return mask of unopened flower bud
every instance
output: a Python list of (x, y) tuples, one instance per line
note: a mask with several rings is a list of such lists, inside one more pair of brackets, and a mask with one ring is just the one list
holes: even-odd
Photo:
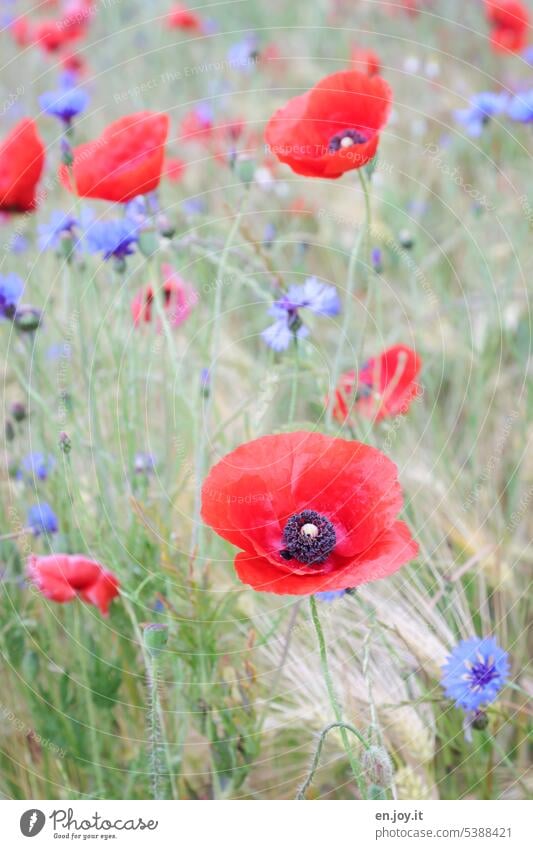
[(155, 254), (159, 247), (159, 243), (158, 234), (153, 230), (143, 230), (139, 235), (138, 245), (140, 251), (145, 257), (149, 257)]
[(151, 623), (146, 626), (144, 630), (144, 644), (150, 654), (154, 655), (164, 649), (168, 641), (168, 626), (164, 624)]
[(27, 414), (25, 405), (21, 402), (14, 402), (10, 408), (10, 412), (13, 418), (17, 422), (21, 422), (25, 420)]
[(414, 239), (411, 233), (407, 229), (402, 229), (398, 235), (398, 240), (402, 248), (406, 250), (411, 250), (414, 245)]
[(70, 453), (72, 446), (70, 438), (66, 432), (62, 431), (59, 436), (58, 444), (61, 451), (66, 455)]
[(381, 788), (387, 788), (391, 786), (393, 775), (393, 768), (391, 760), (386, 750), (380, 746), (371, 746), (362, 754), (361, 765), (366, 779), (369, 783)]
[(484, 711), (478, 710), (475, 715), (472, 721), (472, 727), (476, 730), (483, 730), (487, 728), (489, 721), (487, 714)]
[(14, 323), (18, 330), (22, 332), (33, 332), (39, 327), (42, 317), (41, 311), (29, 305), (23, 305), (18, 307), (14, 316)]
[(253, 181), (255, 173), (255, 161), (248, 157), (242, 156), (238, 156), (234, 166), (236, 175), (244, 184), (248, 185)]
[(175, 235), (176, 229), (175, 225), (171, 222), (165, 214), (160, 214), (157, 219), (157, 224), (159, 232), (162, 237), (170, 239)]

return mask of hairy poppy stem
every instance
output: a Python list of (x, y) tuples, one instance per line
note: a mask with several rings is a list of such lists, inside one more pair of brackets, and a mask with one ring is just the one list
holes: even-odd
[(367, 236), (371, 228), (371, 214), (368, 177), (363, 173), (363, 169), (359, 169), (358, 174), (364, 194), (365, 212), (363, 223), (358, 233), (350, 256), (347, 274), (346, 293), (346, 300), (343, 321), (333, 364), (331, 386), (326, 413), (326, 428), (331, 426), (336, 396), (336, 388), (340, 377), (345, 343), (349, 333), (352, 309), (353, 296), (355, 285), (355, 272), (360, 259), (363, 246), (366, 246)]
[(310, 599), (311, 615), (316, 632), (319, 646), (321, 665), (323, 674), (331, 705), (336, 720), (336, 724), (340, 729), (341, 738), (349, 761), (352, 772), (355, 778), (360, 792), (364, 799), (366, 795), (365, 788), (358, 763), (351, 750), (346, 730), (345, 724), (342, 717), (342, 711), (335, 692), (327, 658), (327, 649), (323, 631), (320, 621), (315, 597), (311, 594)]
[(158, 800), (162, 798), (161, 791), (161, 759), (162, 737), (161, 728), (159, 718), (159, 683), (158, 679), (159, 673), (157, 657), (151, 656), (147, 671), (147, 679), (149, 698), (149, 722), (150, 754), (150, 774), (153, 800)]
[(320, 759), (322, 750), (326, 737), (330, 731), (338, 728), (345, 731), (349, 731), (354, 734), (366, 749), (370, 748), (368, 743), (353, 725), (343, 722), (333, 722), (329, 724), (320, 732), (316, 748), (307, 777), (299, 789), (295, 798), (297, 800), (304, 800), (306, 793), (314, 778)]
[(96, 718), (93, 701), (89, 673), (85, 653), (87, 650), (82, 641), (82, 632), (83, 628), (82, 617), (82, 608), (80, 604), (76, 604), (74, 613), (75, 633), (75, 640), (77, 644), (79, 652), (81, 670), (85, 680), (83, 688), (87, 712), (87, 725), (92, 753), (92, 761), (95, 770), (96, 784), (96, 794), (97, 798), (105, 798), (105, 788), (98, 742)]

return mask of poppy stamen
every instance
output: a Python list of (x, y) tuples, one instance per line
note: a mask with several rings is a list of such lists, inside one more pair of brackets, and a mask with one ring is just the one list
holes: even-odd
[(328, 149), (331, 152), (336, 152), (342, 149), (346, 149), (356, 144), (365, 144), (369, 139), (359, 131), (354, 129), (348, 129), (337, 133), (329, 140)]
[(306, 510), (289, 518), (283, 532), (283, 541), (285, 546), (280, 552), (280, 556), (286, 560), (295, 559), (307, 565), (319, 565), (326, 560), (336, 544), (336, 535), (334, 525), (326, 518), (313, 510)]

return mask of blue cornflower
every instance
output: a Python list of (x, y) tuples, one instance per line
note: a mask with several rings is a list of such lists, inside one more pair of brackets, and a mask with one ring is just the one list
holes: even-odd
[(254, 34), (250, 34), (230, 47), (227, 55), (229, 65), (233, 68), (244, 70), (249, 70), (257, 59), (258, 53), (258, 37)]
[(267, 345), (277, 352), (287, 349), (293, 339), (304, 338), (310, 333), (304, 325), (299, 314), (299, 310), (306, 308), (319, 315), (332, 316), (338, 315), (340, 311), (340, 301), (335, 287), (321, 282), (315, 276), (307, 279), (303, 285), (294, 285), (289, 288), (287, 294), (273, 304), (267, 313), (277, 319), (275, 323), (263, 331), (261, 335)]
[(182, 209), (186, 215), (202, 215), (206, 213), (207, 209), (207, 205), (204, 199), (200, 198), (196, 198), (192, 197), (192, 198), (184, 200), (181, 204)]
[(0, 318), (6, 318), (11, 319), (14, 317), (24, 286), (22, 279), (13, 273), (6, 275), (0, 275)]
[(505, 110), (508, 99), (508, 95), (504, 93), (482, 92), (471, 97), (470, 106), (468, 109), (456, 110), (454, 114), (456, 120), (465, 127), (467, 134), (473, 137), (479, 137), (490, 118), (500, 114)]
[(321, 592), (316, 594), (316, 598), (324, 602), (331, 602), (345, 595), (348, 590), (342, 589), (343, 590)]
[(492, 637), (482, 638), (474, 637), (460, 642), (453, 650), (444, 667), (441, 683), (447, 697), (455, 700), (456, 706), (467, 711), (476, 711), (480, 706), (492, 703), (508, 679), (509, 673), (508, 654), (500, 648)]
[(125, 218), (97, 221), (91, 224), (85, 234), (85, 242), (89, 253), (102, 253), (105, 261), (113, 258), (123, 262), (125, 257), (134, 253), (135, 246), (138, 242), (138, 228), (136, 223), (129, 218)]
[(19, 255), (25, 252), (28, 248), (29, 244), (27, 238), (20, 233), (14, 233), (11, 240), (10, 244), (11, 252), (16, 255)]
[(533, 65), (533, 44), (525, 48), (521, 55), (530, 65)]
[(524, 123), (529, 123), (533, 121), (533, 88), (527, 92), (517, 94), (512, 98), (507, 107), (507, 114), (512, 120)]
[(263, 233), (263, 245), (268, 248), (271, 248), (276, 238), (276, 226), (270, 222), (266, 224)]
[(383, 271), (383, 257), (381, 249), (377, 247), (374, 247), (371, 252), (371, 260), (374, 271), (379, 274)]
[(143, 195), (138, 195), (125, 205), (125, 217), (140, 228), (147, 224), (149, 214), (147, 197)]
[(64, 235), (72, 237), (74, 229), (78, 226), (78, 222), (72, 215), (58, 211), (54, 211), (48, 224), (40, 225), (38, 229), (39, 235), (39, 246), (42, 251), (52, 248), (56, 248), (59, 244)]
[(134, 461), (134, 471), (138, 474), (149, 474), (154, 472), (156, 467), (156, 459), (152, 453), (141, 451), (136, 453)]
[(46, 480), (49, 474), (55, 466), (55, 459), (50, 455), (46, 456), (41, 452), (32, 452), (24, 457), (22, 461), (20, 470), (18, 471), (17, 476), (20, 479), (24, 478), (30, 481), (37, 479), (42, 481)]
[(84, 89), (67, 86), (58, 90), (47, 92), (40, 96), (39, 101), (41, 107), (44, 112), (62, 121), (65, 125), (69, 126), (74, 118), (85, 110), (89, 101), (89, 95)]
[(57, 517), (48, 503), (42, 502), (29, 508), (27, 516), (28, 525), (31, 529), (33, 534), (37, 536), (43, 533), (49, 534), (56, 533), (59, 529), (59, 525)]

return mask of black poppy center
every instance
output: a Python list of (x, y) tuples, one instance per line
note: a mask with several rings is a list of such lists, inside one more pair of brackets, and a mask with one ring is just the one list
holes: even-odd
[(335, 546), (336, 542), (336, 534), (333, 524), (326, 518), (313, 510), (306, 510), (290, 517), (285, 526), (283, 533), (283, 542), (285, 547), (280, 551), (281, 557), (286, 560), (296, 559), (301, 563), (308, 565), (318, 565), (325, 561)]
[(330, 140), (328, 146), (328, 150), (331, 152), (336, 152), (343, 149), (348, 149), (355, 144), (363, 144), (368, 141), (368, 137), (364, 135), (359, 131), (354, 129), (346, 129), (335, 134)]

